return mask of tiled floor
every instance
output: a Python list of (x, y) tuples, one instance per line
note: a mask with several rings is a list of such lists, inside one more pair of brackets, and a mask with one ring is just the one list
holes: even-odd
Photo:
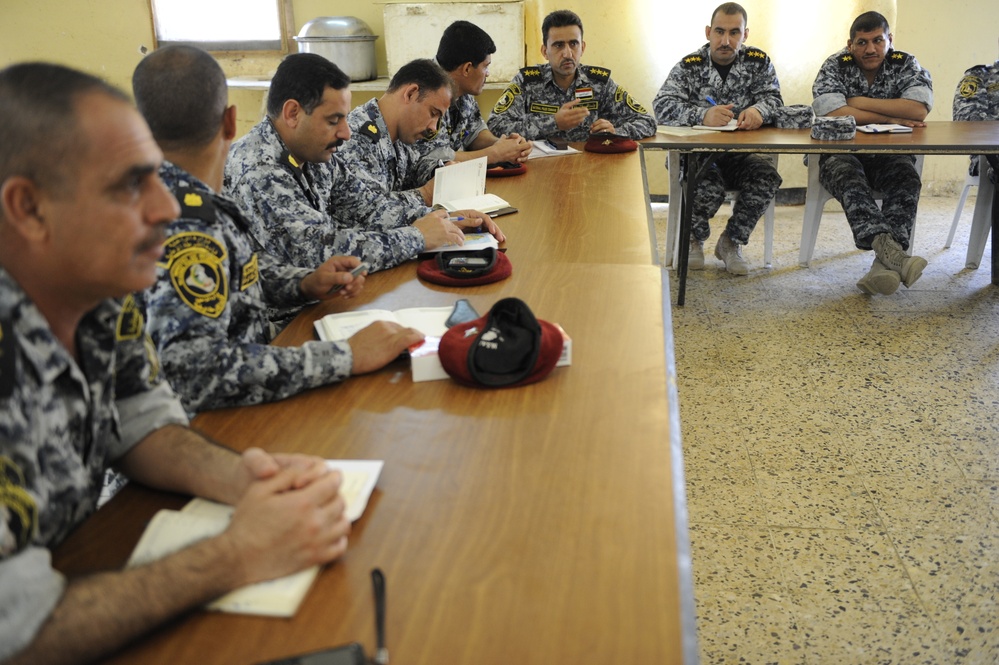
[[(778, 207), (773, 269), (762, 269), (762, 227), (745, 250), (753, 268), (749, 277), (731, 277), (711, 255), (704, 271), (690, 273), (685, 308), (673, 307), (673, 317), (701, 663), (950, 663), (999, 664), (999, 288), (989, 285), (990, 244), (980, 270), (964, 270), (971, 202), (951, 250), (943, 248), (956, 200), (923, 198), (917, 225), (916, 251), (930, 262), (919, 283), (892, 296), (865, 297), (854, 285), (870, 266), (872, 254), (854, 249), (844, 216), (834, 201), (827, 206), (810, 270), (797, 266), (802, 207)], [(717, 217), (705, 248), (708, 255), (727, 216)]]

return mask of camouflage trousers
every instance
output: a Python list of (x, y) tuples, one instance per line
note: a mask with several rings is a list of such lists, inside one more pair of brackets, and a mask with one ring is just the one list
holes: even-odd
[(756, 154), (729, 154), (718, 157), (700, 182), (692, 200), (692, 236), (702, 242), (710, 236), (709, 219), (715, 215), (724, 202), (726, 190), (738, 190), (738, 196), (735, 202), (732, 215), (727, 224), (726, 231), (733, 242), (740, 245), (746, 245), (753, 230), (783, 181), (774, 166), (768, 159)]
[[(909, 246), (911, 234), (914, 225), (921, 186), (920, 178), (914, 167), (915, 157), (904, 155), (826, 155), (820, 161), (820, 182), (842, 205), (853, 234), (857, 249), (870, 250), (872, 241), (878, 234), (888, 233), (906, 250)], [(880, 210), (874, 197), (875, 189), (884, 196)]]

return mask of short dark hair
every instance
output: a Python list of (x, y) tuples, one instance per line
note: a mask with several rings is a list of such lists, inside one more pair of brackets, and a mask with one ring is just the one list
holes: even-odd
[(391, 79), (386, 92), (393, 93), (405, 85), (416, 84), (419, 90), (418, 99), (422, 100), (427, 94), (445, 87), (454, 95), (453, 82), (445, 70), (437, 63), (429, 59), (416, 59), (402, 66)]
[(267, 114), (273, 118), (279, 116), (284, 103), (290, 99), (296, 100), (306, 113), (310, 114), (321, 102), (327, 86), (337, 91), (347, 88), (351, 79), (336, 65), (322, 56), (312, 53), (295, 53), (285, 57), (278, 67), (271, 81), (267, 99)]
[(101, 94), (131, 105), (131, 99), (119, 89), (91, 75), (61, 65), (39, 62), (31, 62), (12, 65), (0, 71), (0, 185), (12, 176), (21, 176), (58, 191), (66, 191), (72, 182), (70, 178), (88, 147), (81, 133), (77, 105), (80, 99), (89, 94)]
[(548, 36), (550, 28), (573, 26), (578, 26), (582, 37), (583, 31), (583, 26), (580, 16), (569, 10), (557, 10), (548, 14), (543, 21), (542, 30), (543, 44), (547, 45)]
[(140, 61), (132, 76), (132, 85), (137, 107), (145, 118), (156, 141), (166, 149), (204, 145), (217, 135), (222, 124), (223, 114), (228, 103), (228, 91), (225, 74), (220, 66), (210, 54), (196, 47), (184, 45), (169, 45), (152, 52)]
[(738, 13), (742, 15), (744, 21), (744, 25), (748, 25), (748, 15), (745, 9), (740, 4), (733, 2), (727, 2), (718, 6), (711, 15), (711, 24), (719, 12), (720, 12), (726, 15), (733, 15)]
[(850, 39), (853, 40), (857, 32), (870, 32), (881, 28), (887, 34), (890, 30), (887, 19), (881, 14), (875, 11), (869, 11), (862, 14), (855, 19), (850, 29)]
[(437, 62), (447, 71), (452, 71), (466, 62), (470, 62), (474, 68), (485, 60), (488, 56), (496, 52), (496, 46), (493, 40), (483, 29), (468, 21), (460, 20), (454, 22), (446, 28), (441, 38), (436, 56)]

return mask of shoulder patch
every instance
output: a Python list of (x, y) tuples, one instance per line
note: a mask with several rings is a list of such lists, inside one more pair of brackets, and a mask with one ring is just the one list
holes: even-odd
[(372, 121), (369, 121), (362, 125), (357, 133), (369, 139), (373, 142), (377, 142), (380, 138), (380, 133), (376, 123)]
[(16, 383), (15, 370), (15, 345), (16, 341), (13, 334), (11, 319), (0, 320), (0, 399), (12, 397)]
[(605, 81), (610, 78), (611, 71), (606, 68), (595, 66), (584, 66), (583, 68), (587, 75), (592, 78)]
[(162, 262), (159, 264), (167, 269), (171, 282), (182, 301), (198, 313), (211, 318), (218, 318), (225, 309), (228, 296), (228, 281), (222, 264), (227, 257), (224, 247), (210, 235), (194, 232), (185, 232), (170, 237), (167, 241)]
[(958, 94), (963, 98), (970, 98), (976, 95), (982, 82), (981, 78), (976, 75), (965, 75), (960, 82), (958, 88)]
[(35, 535), (38, 525), (38, 511), (36, 502), (26, 488), (23, 471), (8, 457), (0, 455), (0, 507), (5, 513), (5, 525), (10, 538), (0, 540), (0, 558), (4, 558), (27, 547)]
[(211, 196), (205, 192), (189, 188), (178, 188), (173, 192), (181, 207), (181, 218), (190, 219), (199, 219), (206, 222), (211, 223), (215, 222), (215, 209)]
[(531, 67), (526, 67), (519, 70), (525, 82), (534, 81), (540, 81), (542, 78), (542, 73), (540, 68), (536, 66)]
[(614, 101), (619, 104), (623, 101), (626, 105), (634, 111), (641, 114), (647, 114), (647, 110), (638, 102), (623, 88), (619, 86), (615, 92)]
[(508, 110), (512, 105), (515, 97), (522, 94), (521, 88), (516, 84), (511, 83), (497, 101), (491, 113), (502, 113)]
[(144, 317), (142, 312), (138, 308), (134, 295), (130, 294), (122, 301), (122, 308), (116, 326), (116, 340), (123, 341), (138, 339), (142, 334), (144, 326)]

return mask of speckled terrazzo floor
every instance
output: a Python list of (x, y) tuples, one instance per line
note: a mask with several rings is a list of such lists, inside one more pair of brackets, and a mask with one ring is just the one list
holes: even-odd
[[(854, 285), (870, 266), (872, 254), (854, 249), (845, 218), (834, 201), (826, 207), (811, 269), (798, 267), (802, 207), (777, 207), (773, 269), (762, 268), (762, 226), (745, 251), (753, 269), (748, 277), (729, 276), (711, 255), (704, 271), (690, 273), (686, 306), (672, 308), (701, 663), (970, 663), (999, 664), (999, 304), (999, 287), (989, 286), (990, 243), (979, 271), (963, 268), (972, 205), (970, 200), (953, 247), (943, 250), (957, 198), (923, 198), (917, 223), (916, 251), (930, 262), (919, 283), (892, 296), (865, 297)], [(705, 250), (711, 250), (726, 217), (717, 217)], [(666, 206), (653, 204), (658, 220)], [(670, 274), (674, 303), (677, 280)]]

